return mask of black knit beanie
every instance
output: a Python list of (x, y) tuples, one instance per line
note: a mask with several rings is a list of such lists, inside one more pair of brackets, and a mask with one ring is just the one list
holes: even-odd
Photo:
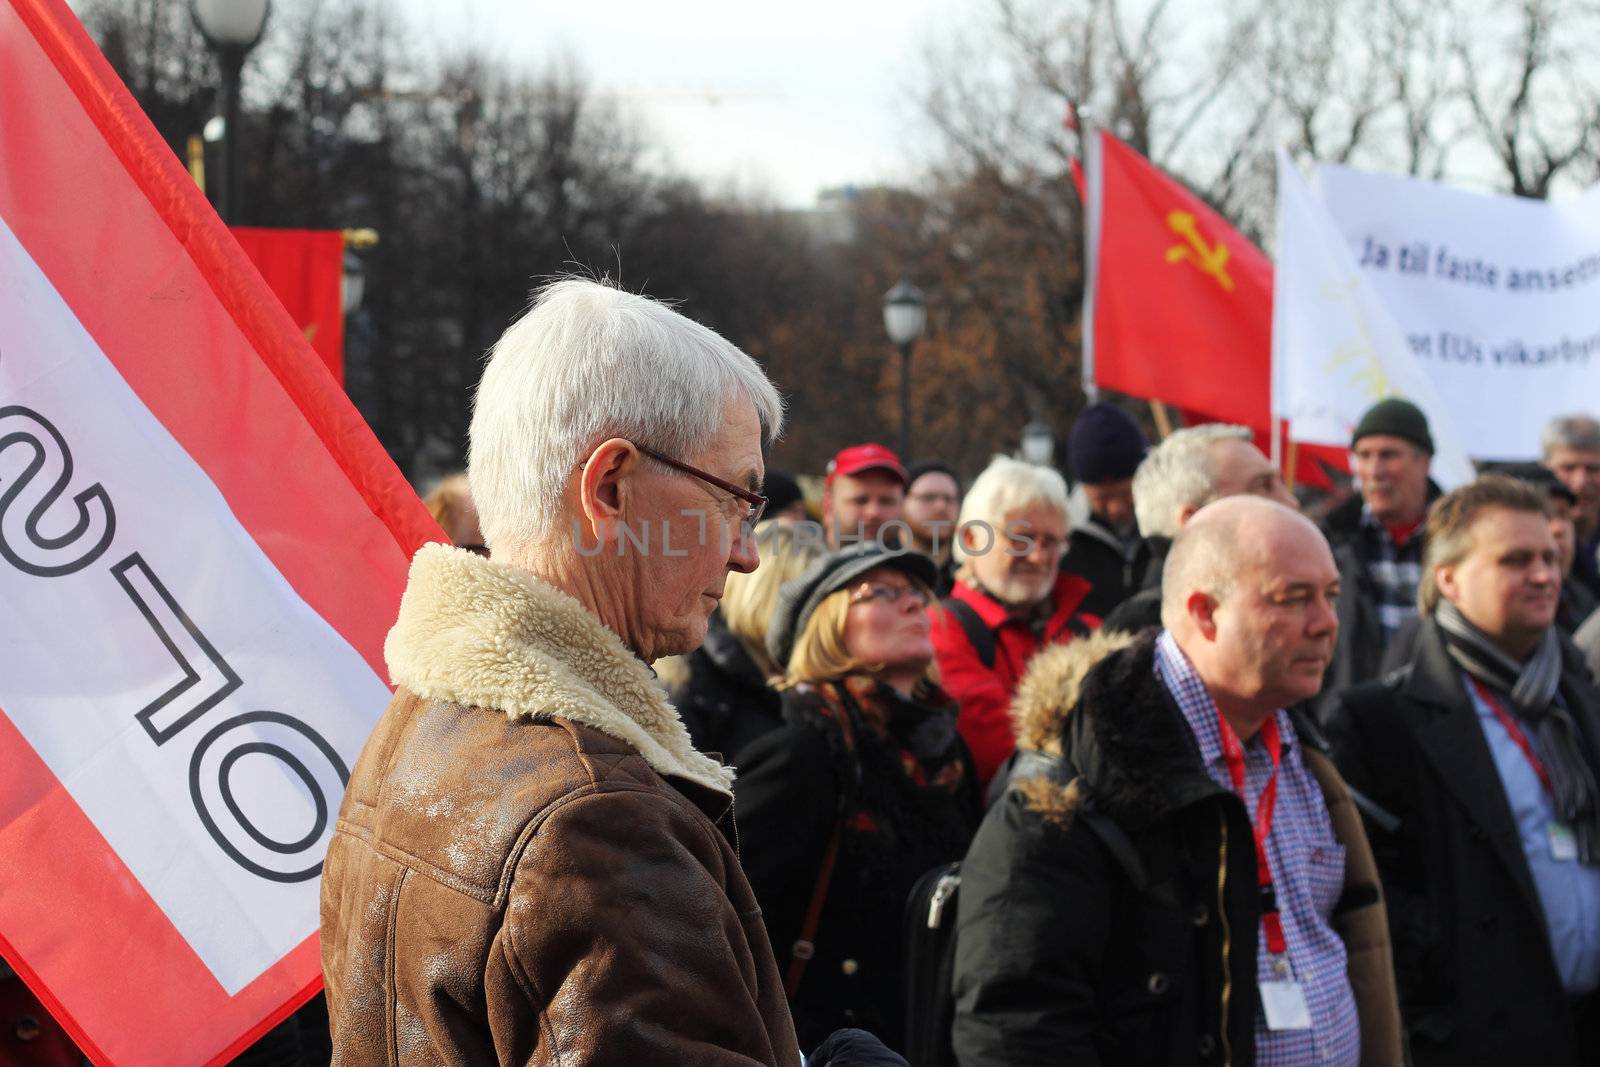
[(1367, 410), (1360, 419), (1352, 436), (1351, 449), (1364, 437), (1376, 435), (1392, 436), (1408, 441), (1431, 455), (1435, 450), (1426, 416), (1415, 404), (1396, 396), (1379, 401)]
[(1076, 419), (1070, 433), (1068, 445), (1068, 458), (1074, 480), (1081, 483), (1099, 484), (1131, 478), (1149, 447), (1145, 436), (1133, 418), (1121, 409), (1107, 402), (1097, 402), (1085, 408)]

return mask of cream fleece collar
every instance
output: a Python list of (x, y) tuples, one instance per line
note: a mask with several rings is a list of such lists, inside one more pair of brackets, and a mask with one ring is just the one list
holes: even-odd
[(443, 544), (428, 544), (414, 556), (396, 624), (386, 638), (385, 655), (393, 682), (425, 698), (502, 710), (511, 718), (545, 719), (555, 717), (587, 726), (634, 747), (658, 774), (680, 777), (723, 793), (731, 792), (733, 771), (694, 749), (680, 718), (644, 664), (625, 647), (618, 637), (575, 599), (531, 575)]

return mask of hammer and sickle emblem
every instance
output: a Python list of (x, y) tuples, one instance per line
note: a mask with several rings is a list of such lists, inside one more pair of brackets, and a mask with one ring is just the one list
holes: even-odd
[(1173, 211), (1166, 216), (1168, 228), (1188, 243), (1173, 246), (1166, 251), (1165, 258), (1169, 264), (1187, 260), (1203, 273), (1214, 278), (1226, 292), (1234, 291), (1234, 283), (1227, 271), (1226, 266), (1230, 257), (1230, 251), (1227, 246), (1219, 242), (1209, 246), (1198, 228), (1194, 214), (1184, 211)]

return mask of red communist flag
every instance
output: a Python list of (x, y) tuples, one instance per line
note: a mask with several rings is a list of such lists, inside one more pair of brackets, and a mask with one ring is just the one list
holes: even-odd
[(62, 0), (0, 0), (0, 953), (96, 1064), (224, 1063), (319, 989), (318, 880), (350, 768), (390, 696), (382, 650), (415, 548), (440, 534), (415, 495)]
[(1153, 398), (1221, 420), (1253, 426), (1267, 426), (1270, 397), (1271, 312), (1272, 267), (1266, 256), (1195, 195), (1108, 133), (1098, 130), (1088, 176), (1090, 250), (1088, 352), (1096, 385), (1135, 396)]
[(231, 232), (338, 382), (343, 383), (343, 265), (344, 239), (341, 231), (232, 227)]
[[(1089, 237), (1089, 286), (1086, 298), (1085, 359), (1095, 385), (1134, 396), (1160, 400), (1182, 410), (1190, 421), (1219, 421), (1244, 425), (1256, 431), (1259, 442), (1269, 445), (1273, 265), (1261, 251), (1193, 193), (1106, 131), (1096, 131), (1088, 176), (1074, 166), (1074, 178), (1086, 207)], [(1306, 454), (1299, 463), (1301, 479), (1325, 486), (1326, 478)], [(1318, 456), (1344, 460), (1325, 449)]]

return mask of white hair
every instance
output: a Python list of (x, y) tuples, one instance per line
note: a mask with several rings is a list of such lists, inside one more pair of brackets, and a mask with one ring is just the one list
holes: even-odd
[(718, 433), (727, 403), (748, 400), (755, 406), (765, 441), (770, 442), (781, 432), (783, 413), (780, 395), (754, 360), (724, 338), (657, 301), (589, 280), (566, 277), (537, 292), (532, 308), (508, 329), (493, 348), (477, 389), (469, 434), (468, 476), (487, 544), (500, 549), (536, 546), (548, 540), (561, 517), (564, 489), (577, 464), (601, 441), (617, 436), (677, 458), (696, 455)]
[(1210, 502), (1216, 495), (1216, 470), (1211, 454), (1211, 445), (1235, 439), (1253, 444), (1253, 434), (1247, 427), (1227, 424), (1205, 424), (1174, 431), (1148, 453), (1135, 472), (1132, 483), (1135, 512), (1139, 530), (1145, 536), (1175, 537), (1179, 527), (1178, 516), (1184, 507), (1199, 508)]
[[(1065, 520), (1068, 515), (1068, 491), (1064, 477), (1054, 469), (1024, 462), (1004, 455), (997, 455), (973, 483), (964, 497), (958, 521), (958, 529), (970, 523), (986, 523), (993, 527), (997, 537), (1007, 515), (1039, 505), (1055, 509)], [(955, 556), (962, 561), (967, 557), (961, 538), (957, 537), (952, 544)]]

